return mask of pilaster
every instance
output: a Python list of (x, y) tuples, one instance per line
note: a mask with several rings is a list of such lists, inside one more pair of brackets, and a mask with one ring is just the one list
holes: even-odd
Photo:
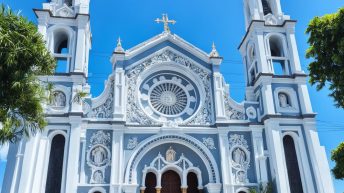
[(123, 172), (123, 168), (125, 168), (125, 164), (123, 164), (123, 142), (124, 134), (122, 130), (114, 130), (112, 140), (112, 155), (111, 170), (110, 189), (110, 193), (118, 193), (122, 192), (121, 189), (122, 176)]
[(69, 117), (71, 126), (69, 138), (68, 160), (67, 162), (66, 183), (66, 187), (65, 191), (66, 193), (71, 192), (77, 192), (78, 174), (79, 163), (80, 147), (81, 124), (81, 117), (74, 116), (74, 117)]

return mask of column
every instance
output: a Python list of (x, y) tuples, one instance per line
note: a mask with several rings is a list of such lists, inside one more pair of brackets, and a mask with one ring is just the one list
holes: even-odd
[(315, 176), (316, 186), (318, 190), (319, 193), (333, 193), (335, 192), (331, 175), (325, 150), (320, 144), (318, 133), (316, 128), (316, 124), (314, 119), (307, 119), (304, 124), (305, 136), (306, 142), (305, 142), (308, 147), (310, 158), (312, 165), (311, 169), (312, 169)]
[(125, 78), (124, 71), (122, 68), (118, 68), (117, 70), (116, 68), (114, 87), (114, 111), (113, 115), (114, 119), (119, 121), (123, 121), (125, 116)]
[(112, 153), (111, 168), (110, 189), (110, 193), (120, 193), (121, 191), (121, 185), (123, 173), (122, 171), (124, 170), (122, 159), (123, 161), (123, 133), (122, 129), (121, 131), (116, 130), (113, 132), (112, 143)]
[(263, 85), (261, 89), (262, 95), (264, 114), (275, 114), (274, 101), (273, 95), (272, 92), (272, 88), (270, 82), (264, 81), (263, 80)]
[(268, 147), (270, 156), (270, 160), (271, 164), (273, 167), (271, 168), (272, 172), (272, 178), (276, 177), (276, 181), (277, 191), (279, 193), (290, 193), (288, 179), (288, 175), (286, 170), (285, 157), (283, 154), (283, 144), (279, 127), (279, 123), (273, 120), (266, 120), (265, 123), (266, 139), (268, 143)]
[(80, 147), (81, 124), (81, 117), (70, 117), (70, 123), (71, 125), (69, 137), (69, 143), (68, 148), (64, 151), (67, 151), (68, 155), (67, 164), (66, 180), (65, 193), (73, 192), (77, 192), (78, 174), (79, 163)]
[(221, 169), (222, 175), (223, 189), (223, 193), (234, 193), (234, 189), (231, 187), (233, 180), (232, 181), (231, 170), (229, 164), (230, 163), (229, 158), (230, 157), (228, 151), (229, 151), (228, 138), (228, 131), (219, 131), (219, 148), (221, 159)]
[(296, 40), (295, 37), (295, 33), (294, 26), (292, 26), (288, 25), (288, 27), (286, 31), (287, 33), (286, 35), (288, 44), (289, 52), (289, 58), (291, 62), (291, 69), (292, 69), (294, 73), (302, 73), (302, 71), (299, 57)]
[(225, 111), (224, 98), (223, 94), (224, 92), (223, 81), (222, 77), (220, 73), (214, 73), (214, 81), (215, 97), (215, 101), (216, 117), (216, 121), (226, 120)]
[(312, 114), (313, 112), (311, 103), (308, 91), (307, 86), (305, 82), (306, 81), (302, 82), (304, 83), (298, 84), (298, 91), (300, 102), (300, 103), (302, 114)]
[(266, 184), (268, 181), (268, 176), (267, 169), (266, 158), (264, 154), (264, 148), (262, 131), (264, 131), (260, 128), (253, 128), (252, 133), (253, 143), (254, 147), (255, 159), (257, 164), (255, 164), (256, 166), (256, 170), (258, 178), (258, 183), (262, 182), (260, 183)]
[(45, 166), (48, 166), (49, 162), (49, 156), (47, 156), (47, 153), (49, 145), (49, 140), (45, 133), (45, 135), (40, 138), (39, 147), (37, 155), (37, 160), (36, 168), (34, 174), (34, 179), (32, 188), (32, 192), (42, 192), (46, 191), (41, 189), (46, 182), (47, 181), (42, 181), (46, 178), (43, 177), (47, 174), (44, 173)]

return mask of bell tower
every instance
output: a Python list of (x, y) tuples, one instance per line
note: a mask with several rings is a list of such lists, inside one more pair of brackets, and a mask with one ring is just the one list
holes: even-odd
[[(244, 0), (244, 10), (246, 30), (246, 34), (239, 47), (243, 59), (244, 67), (246, 74), (246, 100), (258, 103), (260, 108), (257, 109), (258, 119), (264, 126), (267, 144), (267, 158), (269, 162), (271, 171), (270, 178), (275, 184), (278, 193), (303, 192), (318, 192), (316, 193), (334, 192), (329, 170), (318, 164), (324, 164), (328, 165), (323, 147), (321, 147), (317, 136), (315, 114), (313, 111), (307, 87), (307, 75), (302, 71), (295, 37), (295, 26), (296, 22), (282, 12), (280, 0)], [(258, 183), (266, 183), (265, 179), (259, 179)], [(315, 176), (311, 179), (309, 176)]]
[(56, 73), (61, 74), (61, 73), (74, 74), (83, 74), (83, 76), (87, 77), (88, 71), (88, 67), (89, 51), (91, 47), (91, 37), (89, 17), (89, 0), (51, 0), (51, 1), (43, 4), (43, 9), (34, 9), (36, 15), (38, 19), (38, 27), (40, 32), (46, 41), (48, 49), (52, 52), (57, 61)]

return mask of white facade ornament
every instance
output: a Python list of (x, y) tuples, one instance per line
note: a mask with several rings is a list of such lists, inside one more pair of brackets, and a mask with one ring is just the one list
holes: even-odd
[(209, 137), (207, 138), (203, 138), (203, 143), (208, 149), (212, 150), (216, 149), (215, 144), (213, 138)]
[(224, 94), (225, 104), (225, 111), (227, 119), (232, 120), (245, 120), (245, 112), (243, 108), (241, 109), (236, 108), (231, 105), (228, 93), (225, 92)]
[(136, 137), (132, 137), (130, 138), (129, 138), (127, 146), (127, 149), (132, 150), (136, 148), (138, 144), (138, 138)]
[(246, 114), (249, 119), (253, 119), (257, 118), (257, 113), (256, 109), (252, 106), (248, 107), (246, 110)]
[(53, 95), (53, 98), (50, 104), (52, 106), (50, 107), (57, 108), (62, 108), (66, 106), (66, 97), (64, 93), (60, 91), (54, 91), (52, 95)]
[(114, 91), (113, 93), (114, 88), (114, 84), (112, 80), (110, 80), (110, 91), (104, 103), (98, 106), (94, 107), (92, 107), (92, 109), (87, 115), (87, 117), (91, 118), (108, 119), (113, 117), (113, 109)]
[(96, 184), (100, 184), (105, 183), (105, 172), (106, 168), (110, 165), (111, 161), (111, 155), (110, 146), (111, 140), (110, 133), (106, 133), (102, 131), (97, 131), (97, 132), (93, 134), (90, 140), (90, 143), (89, 148), (87, 152), (87, 164), (91, 169), (91, 174), (90, 183)]
[(171, 146), (166, 152), (166, 161), (169, 162), (174, 162), (176, 157), (176, 152)]
[[(158, 125), (165, 120), (159, 121), (155, 120), (149, 117), (146, 112), (141, 109), (140, 105), (136, 102), (138, 99), (137, 93), (138, 93), (136, 85), (137, 85), (137, 81), (141, 73), (152, 66), (171, 61), (175, 62), (188, 68), (200, 78), (203, 84), (202, 86), (205, 90), (205, 99), (212, 99), (211, 78), (210, 73), (203, 69), (199, 67), (191, 61), (168, 50), (166, 50), (162, 53), (160, 53), (144, 61), (140, 64), (129, 70), (127, 74), (128, 91), (127, 92), (128, 99), (127, 110), (127, 122), (144, 125)], [(183, 123), (185, 125), (209, 125), (213, 123), (212, 115), (212, 111), (213, 107), (212, 100), (206, 100), (204, 104), (200, 104), (201, 108), (195, 116), (192, 117), (194, 118)]]
[(245, 136), (241, 135), (233, 134), (234, 135), (230, 135), (229, 142), (231, 160), (231, 164), (235, 177), (235, 181), (237, 184), (244, 183), (249, 183), (249, 181), (247, 177), (247, 172), (250, 166), (250, 151), (247, 149), (249, 148), (247, 142), (244, 137)]
[(117, 41), (117, 45), (115, 49), (115, 52), (120, 53), (124, 53), (125, 51), (122, 46), (122, 45), (121, 41), (122, 43), (120, 36)]

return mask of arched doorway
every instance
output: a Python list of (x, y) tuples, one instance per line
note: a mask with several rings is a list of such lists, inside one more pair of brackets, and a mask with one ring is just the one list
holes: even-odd
[(157, 182), (156, 175), (154, 173), (150, 172), (148, 173), (147, 174), (145, 180), (145, 189), (144, 193), (156, 193), (156, 189), (155, 188), (157, 184)]
[(164, 173), (163, 173), (161, 181), (161, 187), (162, 185), (161, 193), (181, 193), (181, 180), (178, 174), (175, 172), (171, 170), (169, 170)]
[(199, 193), (198, 186), (198, 179), (196, 174), (192, 172), (189, 172), (187, 176), (187, 193)]

